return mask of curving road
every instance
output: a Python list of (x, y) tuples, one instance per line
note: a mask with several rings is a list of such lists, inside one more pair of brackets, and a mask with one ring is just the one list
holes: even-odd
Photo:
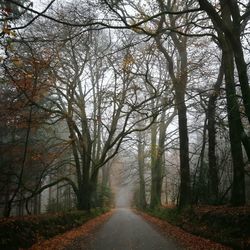
[(159, 250), (164, 249), (168, 250), (183, 249), (175, 242), (171, 239), (167, 238), (159, 233), (154, 227), (132, 211), (128, 209), (117, 209), (115, 213), (95, 232), (91, 235), (84, 238), (79, 238), (74, 241), (71, 245), (67, 247), (67, 250), (87, 250), (153, 250)]

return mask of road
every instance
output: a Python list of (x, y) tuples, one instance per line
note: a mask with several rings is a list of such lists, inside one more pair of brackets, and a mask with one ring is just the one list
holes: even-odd
[(117, 209), (115, 213), (104, 224), (98, 228), (96, 232), (83, 238), (79, 238), (74, 241), (71, 245), (66, 248), (66, 250), (133, 250), (162, 250), (160, 249), (169, 250), (182, 249), (177, 243), (163, 235), (153, 226), (147, 222), (142, 218), (129, 209)]

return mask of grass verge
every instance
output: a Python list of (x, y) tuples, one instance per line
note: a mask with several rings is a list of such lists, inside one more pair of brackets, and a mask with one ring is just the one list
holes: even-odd
[(38, 242), (43, 240), (48, 239), (56, 235), (61, 234), (65, 232), (81, 225), (89, 220), (98, 216), (108, 211), (110, 209), (102, 208), (98, 208), (90, 211), (91, 212), (80, 211), (76, 211), (64, 213), (50, 214), (41, 215), (37, 216), (13, 217), (9, 218), (4, 218), (0, 220), (0, 249), (5, 250), (16, 250), (22, 248), (26, 249), (30, 247), (34, 244)]
[(176, 208), (171, 208), (161, 207), (153, 209), (146, 209), (144, 212), (161, 219), (167, 221), (172, 224), (177, 226), (192, 234), (206, 238), (222, 244), (227, 245), (235, 249), (250, 249), (250, 207), (243, 207), (235, 208), (223, 206), (206, 206), (198, 207), (188, 208), (181, 211)]

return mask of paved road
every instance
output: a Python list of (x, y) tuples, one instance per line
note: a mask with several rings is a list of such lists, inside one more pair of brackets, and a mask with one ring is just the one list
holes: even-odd
[(128, 209), (117, 209), (117, 211), (110, 217), (108, 221), (103, 224), (93, 235), (86, 238), (77, 239), (71, 246), (67, 247), (67, 250), (77, 250), (83, 249), (92, 250), (162, 250), (160, 249), (169, 250), (182, 249), (176, 243), (162, 235), (151, 225), (142, 218), (134, 213)]

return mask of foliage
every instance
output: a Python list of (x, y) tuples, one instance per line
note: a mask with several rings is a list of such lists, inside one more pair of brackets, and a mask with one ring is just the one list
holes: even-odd
[[(1, 19), (12, 20), (20, 18), (21, 15), (25, 13), (24, 12), (22, 8), (19, 8), (19, 6), (15, 4), (11, 3), (9, 2), (11, 1), (4, 0), (0, 2), (0, 15)], [(32, 1), (26, 0), (19, 0), (19, 4), (26, 6), (32, 6)]]
[[(162, 183), (166, 178), (166, 201), (174, 194), (179, 207), (186, 207), (193, 203), (217, 203), (228, 198), (231, 191), (231, 204), (239, 206), (245, 204), (245, 162), (250, 159), (249, 127), (250, 117), (250, 89), (247, 69), (249, 54), (244, 36), (249, 33), (249, 5), (244, 1), (194, 1), (146, 1), (141, 6), (140, 1), (125, 1), (90, 1), (70, 1), (64, 5), (56, 5), (54, 0), (41, 12), (32, 10), (32, 0), (11, 1), (3, 0), (0, 4), (0, 40), (1, 62), (0, 113), (1, 117), (0, 170), (0, 200), (4, 207), (4, 215), (8, 217), (15, 204), (27, 202), (25, 209), (29, 210), (28, 201), (40, 194), (47, 177), (61, 172), (74, 192), (79, 209), (90, 209), (91, 205), (96, 206), (111, 205), (113, 197), (109, 189), (99, 186), (99, 171), (117, 154), (121, 152), (123, 143), (135, 142), (135, 133), (142, 131), (151, 132), (151, 149), (149, 145), (150, 136), (145, 136), (145, 155), (141, 165), (148, 164), (150, 155), (152, 177), (146, 184), (151, 183), (151, 207), (161, 204)], [(142, 207), (145, 203), (145, 180), (147, 175), (140, 166), (140, 193), (144, 193)], [(175, 107), (177, 111), (178, 124), (168, 121)], [(165, 131), (170, 122), (177, 131)], [(226, 135), (225, 140), (218, 137), (222, 129)], [(54, 211), (56, 205), (52, 202), (47, 210)], [(65, 209), (60, 200), (55, 209)], [(67, 163), (71, 168), (67, 172), (62, 170)], [(169, 171), (170, 165), (177, 166), (174, 172)], [(47, 129), (58, 133), (44, 133)], [(160, 215), (165, 216), (164, 211), (157, 211)], [(242, 154), (243, 145), (247, 156)], [(33, 13), (30, 18), (24, 14)], [(190, 178), (190, 172), (193, 177), (193, 184)], [(106, 16), (100, 22), (100, 16)], [(67, 149), (67, 155), (61, 156)], [(175, 216), (175, 212), (166, 216)]]
[(159, 228), (163, 234), (165, 234), (167, 238), (172, 238), (176, 241), (181, 245), (183, 249), (202, 250), (212, 249), (215, 250), (232, 250), (232, 248), (215, 242), (208, 239), (191, 234), (188, 232), (182, 229), (181, 228), (170, 223), (165, 220), (159, 219), (148, 214), (144, 213), (140, 213), (141, 216), (145, 219)]
[(103, 208), (97, 208), (99, 209), (94, 209), (89, 212), (77, 211), (70, 212), (64, 213), (53, 214), (49, 214), (37, 216), (15, 217), (10, 218), (6, 219), (1, 219), (0, 224), (0, 249), (12, 249), (27, 248), (39, 241), (43, 239), (47, 239), (71, 229), (75, 227), (79, 226), (84, 223), (90, 219), (96, 217), (108, 210)]
[(73, 229), (62, 234), (56, 236), (48, 240), (43, 241), (35, 244), (29, 249), (32, 250), (36, 250), (53, 249), (62, 250), (74, 248), (78, 249), (79, 247), (75, 245), (76, 242), (79, 241), (81, 246), (80, 247), (82, 247), (82, 243), (81, 239), (87, 237), (89, 237), (95, 230), (98, 227), (102, 224), (111, 216), (113, 211), (110, 211), (103, 214), (102, 215), (90, 220), (79, 227)]
[(97, 196), (96, 207), (113, 207), (114, 205), (114, 195), (110, 187), (105, 185), (98, 185), (97, 188)]
[(154, 216), (167, 221), (182, 228), (183, 229), (196, 235), (210, 239), (231, 246), (236, 249), (249, 249), (250, 245), (250, 207), (243, 207), (235, 208), (223, 206), (205, 206), (201, 207), (188, 208), (183, 210), (179, 210), (174, 207), (172, 208), (166, 208), (162, 207), (154, 209), (150, 209), (146, 210), (147, 213)]
[(167, 221), (176, 225), (179, 224), (180, 220), (180, 216), (181, 214), (180, 210), (174, 207), (172, 208), (157, 207), (155, 208), (149, 208), (145, 210), (148, 214), (152, 215), (164, 220), (168, 220)]

